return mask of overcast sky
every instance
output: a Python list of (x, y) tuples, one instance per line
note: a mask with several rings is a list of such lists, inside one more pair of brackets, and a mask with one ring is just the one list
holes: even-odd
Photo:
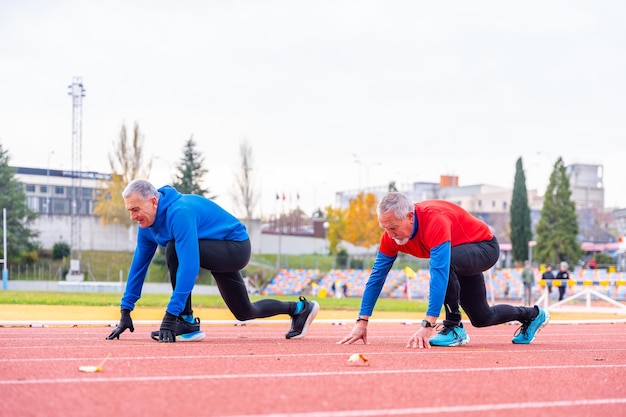
[(624, 1), (366, 1), (98, 1), (0, 0), (0, 142), (17, 166), (72, 169), (72, 101), (67, 90), (74, 76), (81, 76), (86, 92), (83, 104), (82, 170), (109, 172), (107, 155), (113, 151), (123, 124), (131, 130), (136, 121), (143, 132), (146, 156), (155, 158), (151, 179), (158, 186), (171, 182), (172, 166), (182, 157), (184, 143), (193, 135), (209, 169), (205, 184), (225, 208), (236, 212), (231, 196), (239, 166), (239, 144), (247, 139), (252, 147), (260, 206), (265, 216), (276, 211), (275, 194), (284, 194), (308, 212), (335, 203), (335, 192), (395, 182), (438, 181), (441, 174), (459, 175), (460, 186), (481, 183), (513, 188), (516, 160), (522, 156), (529, 189), (545, 190), (554, 162), (603, 164), (606, 206), (626, 207), (626, 33)]

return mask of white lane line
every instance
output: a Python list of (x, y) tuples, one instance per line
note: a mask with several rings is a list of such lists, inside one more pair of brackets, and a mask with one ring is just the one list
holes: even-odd
[(542, 370), (560, 370), (581, 369), (592, 370), (605, 369), (626, 368), (626, 364), (608, 364), (606, 365), (561, 365), (502, 367), (474, 368), (417, 369), (408, 370), (404, 369), (390, 370), (374, 370), (361, 368), (357, 371), (333, 371), (270, 373), (259, 374), (255, 373), (247, 374), (241, 374), (173, 375), (149, 376), (114, 377), (105, 377), (91, 378), (87, 377), (73, 378), (59, 378), (7, 380), (0, 380), (0, 385), (28, 385), (51, 384), (96, 383), (141, 382), (162, 382), (204, 380), (262, 379), (267, 378), (297, 378), (335, 376), (346, 376), (359, 375), (360, 377), (374, 375), (405, 374), (467, 373), (478, 372), (517, 371)]
[[(287, 353), (283, 352), (267, 353), (254, 353), (244, 352), (240, 354), (218, 354), (176, 355), (128, 356), (111, 357), (110, 361), (128, 361), (167, 360), (236, 359), (263, 359), (279, 357), (284, 358), (301, 358), (304, 353)], [(458, 350), (453, 350), (446, 348), (447, 350), (432, 349), (427, 351), (405, 348), (399, 351), (361, 352), (370, 357), (379, 357), (403, 355), (419, 355), (422, 351), (429, 355), (442, 355), (461, 354), (465, 356), (476, 354), (486, 355), (520, 353), (520, 350), (494, 350), (486, 348), (469, 349), (465, 347)], [(99, 360), (102, 356), (92, 357), (77, 357), (56, 357), (50, 358), (46, 357), (30, 358), (0, 358), (0, 363), (59, 362), (67, 362), (91, 360)], [(576, 353), (592, 352), (597, 353), (609, 353), (626, 351), (626, 346), (618, 348), (586, 348), (576, 349)], [(344, 357), (355, 351), (357, 346), (349, 352), (345, 351), (340, 351), (321, 353), (305, 353), (308, 357), (313, 356), (326, 358), (331, 357)], [(564, 349), (543, 349), (529, 351), (528, 353), (538, 354), (559, 353), (564, 353)], [(103, 346), (76, 346), (65, 347), (71, 350), (81, 348), (96, 349), (100, 350)], [(133, 347), (144, 348), (145, 344), (140, 345), (133, 345)], [(49, 347), (30, 347), (36, 350)], [(233, 347), (239, 344), (232, 344)], [(25, 349), (21, 346), (20, 350)]]
[(469, 412), (482, 412), (503, 410), (534, 409), (560, 407), (573, 407), (607, 405), (614, 405), (626, 403), (626, 398), (605, 398), (601, 399), (547, 401), (492, 404), (464, 405), (431, 407), (404, 408), (388, 409), (364, 410), (322, 411), (295, 413), (249, 414), (229, 417), (361, 417), (394, 416), (451, 413), (456, 413), (465, 414)]

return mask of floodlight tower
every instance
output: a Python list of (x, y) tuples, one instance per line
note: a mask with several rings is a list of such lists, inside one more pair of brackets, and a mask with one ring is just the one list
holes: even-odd
[[(69, 88), (68, 94), (72, 97), (73, 106), (72, 119), (72, 156), (71, 197), (71, 242), (70, 244), (71, 252), (70, 256), (80, 271), (79, 263), (81, 258), (81, 226), (80, 217), (81, 207), (80, 203), (82, 190), (81, 188), (82, 156), (82, 100), (85, 95), (85, 90), (82, 83), (82, 77), (75, 76)], [(70, 273), (79, 273), (79, 271), (72, 271), (73, 267), (70, 267)]]

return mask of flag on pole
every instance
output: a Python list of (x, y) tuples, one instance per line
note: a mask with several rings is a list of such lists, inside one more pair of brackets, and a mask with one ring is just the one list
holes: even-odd
[(403, 271), (405, 275), (409, 278), (414, 279), (416, 278), (416, 274), (414, 270), (413, 270), (408, 266), (406, 266)]

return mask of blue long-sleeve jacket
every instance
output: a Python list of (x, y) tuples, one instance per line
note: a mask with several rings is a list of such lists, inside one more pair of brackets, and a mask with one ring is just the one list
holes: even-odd
[(169, 313), (177, 316), (183, 311), (186, 301), (194, 286), (200, 267), (199, 246), (197, 242), (201, 239), (244, 241), (249, 238), (244, 224), (213, 201), (197, 195), (182, 194), (170, 186), (165, 186), (157, 190), (160, 194), (157, 213), (153, 224), (146, 228), (139, 228), (137, 236), (137, 244), (130, 268), (125, 292), (121, 301), (121, 307), (133, 310), (137, 301), (140, 297), (148, 268), (158, 246), (165, 246), (169, 241), (174, 241), (179, 264), (176, 274), (176, 285), (166, 309)]

